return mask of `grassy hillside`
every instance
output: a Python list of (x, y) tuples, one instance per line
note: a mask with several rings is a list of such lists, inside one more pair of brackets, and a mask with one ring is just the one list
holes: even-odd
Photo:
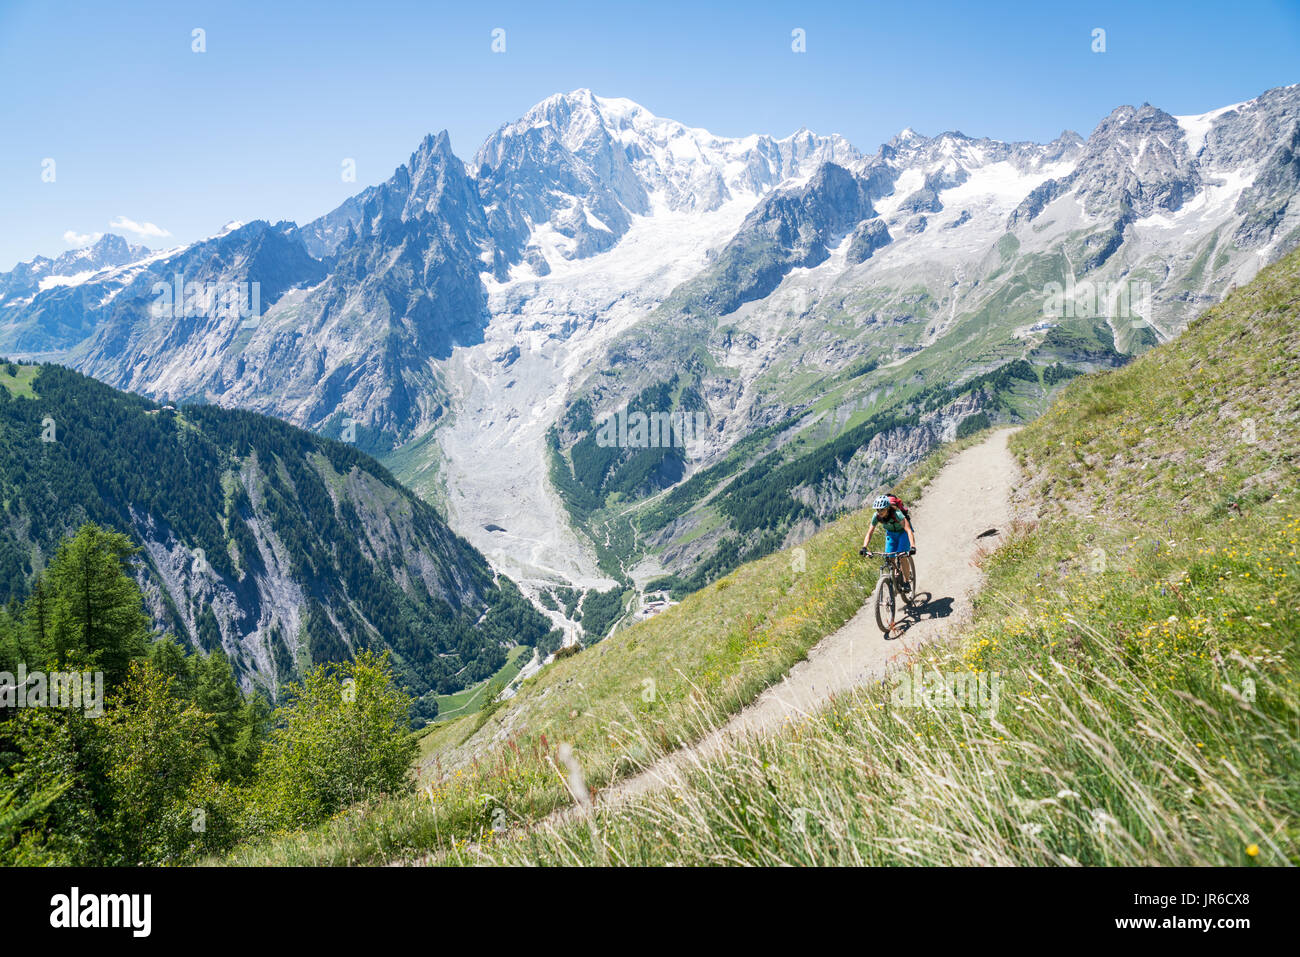
[(0, 364), (0, 384), (10, 396), (31, 398), (35, 397), (32, 385), (40, 367), (29, 365), (21, 365), (6, 362)]
[(1120, 370), (1071, 382), (1049, 413), (1013, 438), (1028, 479), (1021, 508), (1026, 518), (1008, 544), (985, 561), (989, 577), (972, 631), (958, 644), (934, 647), (920, 666), (960, 692), (969, 680), (999, 681), (998, 705), (955, 694), (921, 707), (900, 682), (870, 688), (764, 742), (736, 748), (694, 773), (690, 786), (551, 831), (541, 830), (456, 851), (449, 859), (501, 862), (1061, 864), (1280, 864), (1300, 862), (1300, 691), (1296, 684), (1300, 622), (1300, 486), (1300, 254), (1292, 254), (1197, 320), (1184, 335)]
[[(744, 566), (678, 607), (542, 673), (476, 730), (477, 718), (441, 724), (430, 744), (439, 759), (420, 797), (354, 809), (320, 830), (234, 855), (242, 863), (356, 863), (433, 850), (445, 861), (699, 863), (1279, 863), (1300, 861), (1295, 813), (1300, 797), (1296, 630), (1300, 601), (1298, 480), (1300, 257), (1298, 253), (1277, 264), (1191, 326), (1185, 334), (1120, 370), (1070, 381), (1054, 407), (1012, 441), (1027, 475), (1019, 508), (1024, 517), (1009, 543), (984, 561), (988, 579), (973, 628), (960, 643), (933, 646), (919, 666), (951, 687), (998, 678), (998, 699), (912, 707), (900, 681), (864, 689), (766, 741), (733, 749), (696, 772), (687, 788), (646, 798), (553, 831), (513, 828), (567, 801), (555, 749), (560, 738), (574, 743), (589, 785), (600, 786), (621, 769), (644, 765), (679, 733), (692, 738), (852, 611), (866, 584), (837, 567), (860, 533), (861, 516), (844, 518), (807, 543), (807, 573), (792, 577), (787, 552)], [(940, 463), (931, 459), (904, 492), (911, 496)], [(651, 703), (641, 697), (645, 678), (664, 676)]]
[(519, 644), (509, 649), (506, 662), (498, 672), (476, 684), (449, 695), (440, 695), (437, 699), (437, 720), (442, 721), (452, 720), (463, 715), (477, 712), (484, 704), (485, 698), (491, 699), (512, 681), (533, 656), (533, 647)]
[[(555, 663), (523, 683), (517, 695), (492, 710), (436, 724), (422, 738), (421, 795), (357, 809), (324, 828), (275, 843), (241, 849), (233, 858), (240, 863), (372, 863), (454, 847), (501, 823), (531, 820), (570, 802), (563, 778), (555, 771), (556, 747), (564, 740), (582, 755), (590, 785), (600, 786), (651, 764), (660, 755), (701, 735), (700, 710), (723, 716), (736, 712), (788, 671), (821, 638), (855, 614), (875, 582), (876, 568), (856, 556), (869, 517), (855, 513), (830, 525), (802, 545), (802, 555), (790, 549), (749, 564), (653, 618), (619, 631), (593, 647)], [(949, 456), (980, 438), (974, 437), (938, 450), (897, 487), (905, 499), (915, 500)]]

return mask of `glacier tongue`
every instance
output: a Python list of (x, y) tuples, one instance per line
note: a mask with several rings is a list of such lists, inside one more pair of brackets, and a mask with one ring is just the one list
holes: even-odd
[(585, 587), (609, 588), (615, 583), (598, 569), (591, 545), (580, 541), (549, 481), (547, 431), (564, 409), (570, 384), (585, 380), (619, 334), (638, 323), (677, 285), (703, 268), (708, 250), (725, 242), (734, 233), (753, 203), (745, 196), (706, 214), (659, 209), (656, 215), (637, 217), (621, 242), (604, 255), (559, 263), (547, 277), (488, 284), (490, 320), (483, 343), (455, 349), (445, 366), (446, 385), (451, 396), (452, 418), (438, 432), (450, 524), (502, 571), (524, 584), (558, 580)]

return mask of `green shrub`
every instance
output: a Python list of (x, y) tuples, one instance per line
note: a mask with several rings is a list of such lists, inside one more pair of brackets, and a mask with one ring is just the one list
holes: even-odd
[(407, 730), (412, 699), (395, 686), (386, 655), (363, 652), (352, 662), (322, 665), (309, 672), (302, 684), (290, 687), (291, 700), (272, 715), (273, 728), (259, 764), (250, 811), (251, 829), (293, 829), (316, 824), (348, 806), (379, 795), (409, 790), (408, 772), (419, 746)]

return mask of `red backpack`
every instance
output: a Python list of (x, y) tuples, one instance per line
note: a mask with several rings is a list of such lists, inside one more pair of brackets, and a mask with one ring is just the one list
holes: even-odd
[(902, 500), (892, 493), (887, 494), (891, 506), (899, 512), (910, 521), (910, 513), (908, 508)]

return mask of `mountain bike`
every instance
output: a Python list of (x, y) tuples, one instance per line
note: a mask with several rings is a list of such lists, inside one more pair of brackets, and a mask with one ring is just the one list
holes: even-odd
[[(874, 594), (873, 602), (877, 624), (886, 635), (892, 631), (896, 623), (896, 600), (900, 594), (906, 607), (911, 608), (915, 600), (916, 590), (914, 557), (912, 562), (913, 578), (907, 590), (902, 587), (906, 579), (902, 572), (900, 558), (905, 555), (914, 556), (917, 551), (913, 548), (906, 552), (889, 552), (881, 554), (882, 562), (879, 579)], [(864, 550), (859, 553), (869, 558), (877, 557), (877, 553)]]

